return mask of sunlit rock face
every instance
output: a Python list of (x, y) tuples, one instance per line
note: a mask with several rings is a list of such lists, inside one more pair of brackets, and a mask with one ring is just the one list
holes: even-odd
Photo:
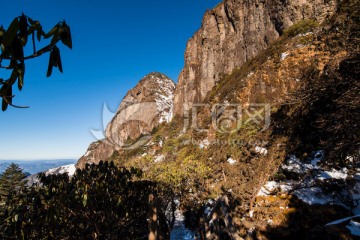
[(185, 55), (185, 65), (179, 76), (177, 88), (175, 92), (174, 103), (174, 114), (182, 116), (184, 112), (192, 107), (193, 103), (198, 103), (202, 101), (224, 74), (228, 74), (233, 70), (240, 67), (246, 62), (255, 57), (273, 41), (281, 35), (284, 29), (303, 19), (309, 19), (313, 18), (320, 22), (324, 20), (335, 8), (335, 1), (311, 0), (292, 1), (282, 0), (226, 0), (211, 10), (207, 11), (203, 19), (201, 27), (187, 43)]
[(128, 147), (128, 143), (137, 139), (141, 136), (145, 135), (151, 132), (153, 128), (165, 122), (170, 122), (172, 118), (173, 108), (173, 96), (175, 89), (175, 85), (173, 81), (163, 74), (154, 72), (145, 76), (133, 89), (129, 90), (123, 99), (115, 115), (108, 125), (105, 131), (105, 139), (100, 140), (91, 144), (86, 152), (77, 163), (77, 167), (83, 168), (86, 163), (97, 163), (101, 160), (107, 160), (112, 154), (114, 150), (118, 150), (124, 147)]

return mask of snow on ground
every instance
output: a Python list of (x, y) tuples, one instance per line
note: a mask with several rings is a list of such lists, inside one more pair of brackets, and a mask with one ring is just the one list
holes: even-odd
[(352, 235), (356, 236), (360, 236), (360, 223), (355, 221), (351, 220), (349, 224), (349, 225), (346, 226), (346, 229), (347, 227), (350, 231)]
[[(62, 174), (67, 173), (70, 177), (74, 175), (76, 171), (76, 167), (75, 164), (68, 164), (70, 165), (66, 165), (50, 169), (46, 171), (44, 171), (45, 175)], [(28, 187), (29, 186), (31, 186), (34, 184), (39, 184), (40, 180), (38, 177), (38, 174), (34, 174), (32, 175), (31, 175), (26, 178)]]
[(341, 169), (343, 170), (337, 170), (333, 169), (330, 171), (324, 171), (320, 172), (318, 176), (316, 178), (320, 180), (329, 179), (341, 179), (345, 180), (348, 176), (348, 170), (345, 168)]
[(205, 139), (201, 141), (199, 145), (199, 148), (202, 149), (207, 149), (207, 148), (210, 144), (211, 143), (207, 140), (209, 139)]
[(325, 225), (327, 226), (332, 225), (336, 225), (341, 223), (347, 221), (356, 217), (360, 217), (360, 215), (357, 215), (353, 216), (341, 219), (331, 222)]
[(234, 160), (236, 159), (230, 158), (226, 160), (228, 161), (227, 162), (231, 165), (237, 164), (235, 163), (238, 161)]
[(74, 175), (76, 171), (76, 167), (75, 164), (72, 164), (68, 165), (62, 166), (55, 168), (50, 169), (44, 173), (47, 175), (56, 174), (62, 174), (66, 173), (70, 176), (72, 176)]
[(162, 162), (164, 158), (164, 156), (163, 155), (159, 155), (155, 157), (154, 161), (155, 163)]
[(173, 92), (175, 85), (171, 80), (163, 79), (158, 78), (157, 81), (160, 87), (159, 92), (161, 93), (156, 93), (157, 98), (155, 99), (158, 110), (160, 113), (159, 123), (167, 122), (167, 123), (171, 121), (173, 116), (173, 96), (174, 98)]
[[(314, 153), (314, 157), (308, 163), (304, 163), (294, 156), (290, 156), (288, 160), (279, 168), (283, 171), (292, 174), (296, 174), (301, 178), (298, 180), (288, 180), (280, 182), (272, 181), (268, 181), (261, 189), (258, 194), (258, 196), (265, 196), (274, 195), (280, 193), (289, 193), (294, 195), (304, 202), (310, 205), (318, 204), (322, 205), (329, 204), (334, 204), (339, 205), (353, 212), (354, 216), (343, 218), (327, 224), (328, 225), (346, 224), (346, 228), (355, 236), (360, 236), (360, 224), (355, 218), (360, 217), (360, 176), (359, 169), (356, 169), (357, 173), (351, 175), (346, 167), (342, 168), (343, 169), (326, 168), (326, 164), (321, 164), (324, 158), (324, 151), (318, 151)], [(325, 181), (329, 183), (329, 181), (334, 184), (341, 183), (341, 190), (325, 191), (322, 188)], [(354, 182), (352, 186), (348, 184), (349, 181)]]
[(194, 233), (185, 227), (185, 218), (181, 210), (179, 209), (180, 203), (177, 199), (175, 202), (176, 202), (177, 208), (175, 212), (175, 222), (170, 234), (170, 240), (191, 240), (195, 239)]
[(268, 181), (260, 190), (258, 194), (258, 196), (266, 196), (271, 195), (276, 191), (281, 192), (279, 193), (284, 193), (288, 192), (293, 189), (293, 186), (291, 181), (281, 183), (274, 181)]
[[(307, 163), (302, 162), (292, 154), (285, 163), (281, 165), (280, 169), (286, 172), (298, 174), (302, 179), (298, 181), (289, 181), (289, 180), (281, 182), (269, 181), (262, 187), (257, 196), (264, 196), (273, 195), (279, 193), (293, 192), (291, 194), (295, 195), (304, 202), (311, 205), (316, 204), (336, 204), (352, 210), (354, 214), (360, 214), (360, 174), (355, 174), (354, 176), (350, 176), (346, 167), (339, 170), (333, 169), (329, 170), (322, 166), (320, 164), (324, 158), (324, 151), (318, 151), (314, 153), (314, 157)], [(325, 193), (319, 184), (325, 180), (344, 181), (349, 178), (351, 178), (357, 181), (350, 191), (348, 193), (344, 188), (342, 192), (338, 192), (334, 195), (333, 193)], [(345, 196), (353, 200), (352, 204), (343, 200)]]
[(263, 155), (267, 155), (268, 151), (267, 149), (262, 147), (256, 146), (255, 148), (255, 152), (258, 153), (262, 154)]
[(319, 187), (313, 187), (309, 188), (304, 188), (297, 190), (294, 191), (294, 195), (295, 195), (301, 200), (306, 203), (310, 205), (316, 204), (320, 204), (323, 205), (328, 203), (332, 203), (334, 201), (333, 197), (328, 195), (324, 194), (321, 188)]
[(281, 54), (281, 61), (285, 60), (287, 57), (288, 55), (289, 57), (289, 53), (287, 52), (285, 52)]
[(191, 240), (195, 239), (194, 233), (185, 227), (185, 219), (181, 211), (180, 210), (176, 210), (175, 215), (176, 218), (173, 229), (172, 230), (170, 236), (170, 240)]

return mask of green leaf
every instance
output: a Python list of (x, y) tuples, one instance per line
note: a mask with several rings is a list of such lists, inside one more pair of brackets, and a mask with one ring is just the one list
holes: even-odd
[(28, 25), (27, 18), (23, 13), (21, 17), (20, 15), (19, 30), (19, 35), (21, 40), (22, 46), (25, 46), (27, 42), (28, 38)]
[(6, 111), (8, 107), (8, 103), (4, 100), (6, 99), (2, 99), (2, 111)]
[(56, 57), (56, 62), (57, 66), (55, 67), (58, 67), (60, 72), (63, 73), (63, 71), (61, 59), (60, 52), (59, 48), (55, 46), (54, 49), (54, 57)]
[(86, 207), (88, 198), (86, 193), (85, 195), (84, 193), (83, 197), (83, 201), (82, 202), (84, 207)]
[(13, 85), (16, 81), (18, 77), (19, 72), (18, 71), (17, 67), (15, 67), (12, 72), (12, 73), (8, 82), (8, 87)]
[(51, 40), (51, 44), (55, 44), (54, 45), (60, 40), (59, 38), (59, 34), (57, 31), (53, 36), (53, 38)]
[(60, 39), (64, 45), (65, 45), (71, 49), (72, 49), (72, 41), (70, 27), (65, 23), (67, 22), (63, 21), (63, 24), (59, 31), (60, 35)]
[(37, 39), (40, 43), (41, 37), (43, 34), (42, 26), (40, 26), (38, 30), (37, 28)]
[(0, 27), (0, 43), (1, 43), (5, 34), (5, 30), (1, 25)]
[(8, 86), (5, 98), (6, 98), (7, 102), (10, 104), (12, 104), (12, 86)]
[(23, 86), (24, 80), (25, 68), (25, 64), (21, 64), (18, 69), (18, 88), (21, 92)]
[(8, 46), (10, 45), (16, 36), (18, 31), (19, 31), (20, 24), (17, 18), (15, 18), (10, 25), (5, 34), (4, 38), (2, 42), (3, 45)]
[(14, 38), (11, 44), (11, 49), (13, 57), (17, 60), (23, 60), (24, 58), (24, 53), (23, 46), (21, 42), (17, 36), (15, 39)]
[(58, 67), (58, 58), (59, 50), (57, 46), (54, 46), (53, 50), (52, 51), (52, 56), (51, 54), (52, 58), (52, 63), (53, 67)]
[(50, 52), (49, 61), (47, 73), (47, 77), (50, 77), (52, 73), (53, 63), (53, 53), (52, 51)]

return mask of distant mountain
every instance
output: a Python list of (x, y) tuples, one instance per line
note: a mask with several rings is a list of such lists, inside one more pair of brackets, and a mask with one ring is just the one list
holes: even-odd
[(55, 168), (62, 166), (76, 163), (76, 160), (72, 159), (60, 159), (58, 160), (33, 160), (29, 161), (25, 160), (0, 160), (0, 173), (4, 172), (8, 166), (12, 163), (18, 164), (23, 170), (25, 173), (34, 174), (41, 172), (46, 171), (50, 169)]

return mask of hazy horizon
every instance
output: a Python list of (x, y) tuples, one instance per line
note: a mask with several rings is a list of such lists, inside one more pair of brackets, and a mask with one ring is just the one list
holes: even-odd
[(19, 167), (24, 170), (22, 171), (25, 173), (35, 174), (41, 172), (46, 171), (50, 169), (62, 166), (71, 164), (75, 164), (77, 160), (75, 159), (54, 159), (52, 160), (0, 160), (0, 173), (4, 172), (8, 166), (12, 163), (19, 165)]

